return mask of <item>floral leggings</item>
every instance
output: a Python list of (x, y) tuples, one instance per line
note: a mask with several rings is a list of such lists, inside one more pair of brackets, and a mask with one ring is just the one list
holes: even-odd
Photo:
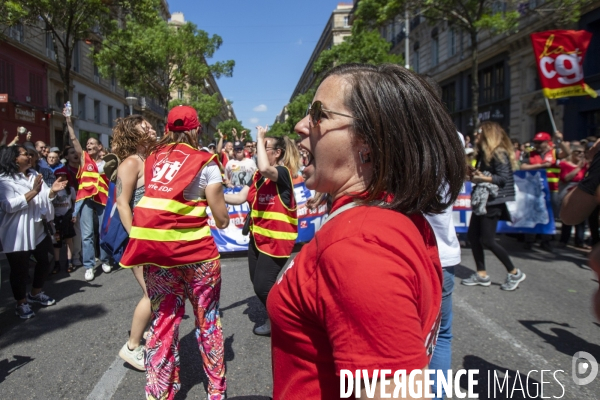
[(144, 277), (152, 307), (152, 322), (149, 336), (146, 341), (146, 399), (151, 400), (171, 400), (180, 389), (179, 368), (179, 326), (184, 314), (186, 296), (190, 301), (194, 310), (196, 326), (196, 336), (203, 361), (204, 370), (209, 380), (208, 385), (209, 398), (220, 399), (226, 388), (224, 357), (224, 344), (219, 313), (219, 303), (221, 284), (221, 268), (219, 259), (212, 261), (172, 268), (162, 268), (151, 265), (144, 266)]

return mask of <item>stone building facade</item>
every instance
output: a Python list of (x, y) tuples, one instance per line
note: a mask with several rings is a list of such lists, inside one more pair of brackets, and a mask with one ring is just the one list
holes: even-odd
[[(343, 41), (345, 37), (351, 35), (350, 14), (353, 8), (352, 3), (338, 3), (337, 7), (332, 13), (320, 37), (290, 98), (290, 101), (299, 94), (304, 93), (313, 86), (317, 78), (313, 71), (313, 66), (322, 52), (329, 49)], [(277, 117), (275, 122), (284, 122), (287, 118), (287, 107), (284, 107)]]
[[(552, 128), (537, 75), (535, 59), (529, 35), (534, 32), (556, 29), (586, 29), (594, 34), (584, 62), (585, 80), (595, 90), (600, 89), (600, 61), (597, 56), (600, 49), (600, 1), (584, 9), (579, 23), (559, 26), (553, 13), (544, 9), (543, 1), (530, 0), (524, 4), (524, 11), (516, 33), (497, 35), (487, 32), (480, 34), (478, 38), (479, 62), (479, 117), (481, 121), (491, 120), (500, 123), (510, 136), (524, 142), (530, 140), (536, 132), (543, 131), (551, 132)], [(442, 87), (444, 101), (459, 131), (472, 135), (471, 54), (470, 37), (446, 23), (430, 24), (421, 16), (413, 17), (410, 21), (409, 37), (406, 36), (404, 15), (400, 15), (381, 30), (381, 35), (393, 44), (392, 52), (405, 55), (406, 41), (409, 45), (409, 65), (414, 71), (432, 76)], [(592, 135), (600, 134), (600, 100), (587, 97), (549, 100), (557, 128), (565, 133), (565, 139), (577, 139)]]

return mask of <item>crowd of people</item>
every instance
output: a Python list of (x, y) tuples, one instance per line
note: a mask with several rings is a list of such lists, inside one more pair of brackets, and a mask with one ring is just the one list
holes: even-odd
[[(484, 248), (488, 248), (505, 266), (508, 274), (501, 290), (514, 291), (526, 277), (495, 238), (498, 221), (512, 219), (506, 203), (515, 200), (514, 170), (546, 170), (555, 216), (563, 218), (560, 244), (568, 244), (575, 225), (575, 246), (587, 250), (598, 241), (598, 208), (595, 196), (600, 174), (595, 137), (567, 144), (561, 132), (537, 133), (529, 144), (512, 141), (498, 123), (482, 122), (471, 138), (458, 133), (441, 100), (441, 88), (433, 81), (396, 65), (344, 64), (326, 73), (304, 118), (294, 127), (301, 140), (269, 136), (268, 127), (257, 127), (257, 141), (238, 139), (228, 143), (220, 131), (218, 143), (202, 144), (198, 135), (202, 127), (194, 108), (177, 105), (168, 114), (166, 131), (160, 139), (150, 123), (138, 114), (116, 120), (110, 150), (93, 137), (83, 147), (75, 135), (71, 118), (65, 113), (71, 145), (61, 150), (39, 142), (6, 142), (6, 132), (0, 148), (0, 242), (10, 267), (10, 283), (16, 303), (15, 314), (24, 320), (34, 316), (30, 303), (51, 306), (57, 302), (42, 290), (48, 275), (61, 272), (60, 253), (65, 246), (67, 273), (83, 267), (85, 281), (94, 280), (98, 264), (106, 274), (116, 267), (130, 268), (142, 292), (133, 314), (130, 335), (118, 354), (132, 366), (147, 373), (147, 399), (172, 399), (180, 388), (178, 331), (187, 298), (192, 305), (210, 400), (225, 398), (226, 384), (223, 335), (219, 311), (221, 284), (221, 259), (210, 230), (208, 209), (216, 227), (224, 230), (230, 223), (227, 205), (249, 204), (250, 210), (243, 233), (249, 235), (248, 268), (255, 293), (268, 312), (268, 320), (253, 333), (271, 337), (274, 399), (339, 398), (339, 370), (436, 370), (445, 375), (451, 367), (453, 269), (461, 262), (461, 249), (453, 223), (452, 207), (467, 179), (473, 183), (471, 202), (473, 211), (467, 236), (478, 271), (461, 284), (491, 286), (485, 265)], [(293, 260), (289, 262), (298, 234), (298, 218), (292, 180), (301, 172), (307, 187), (316, 193), (309, 205), (328, 203), (328, 219)], [(109, 196), (114, 196), (123, 237), (119, 253), (97, 243)], [(30, 292), (26, 290), (30, 261), (36, 261)], [(551, 251), (550, 235), (540, 235), (541, 247)], [(589, 217), (591, 244), (585, 241), (585, 220)], [(528, 234), (524, 243), (530, 248), (538, 238)], [(413, 384), (424, 385), (422, 375)]]

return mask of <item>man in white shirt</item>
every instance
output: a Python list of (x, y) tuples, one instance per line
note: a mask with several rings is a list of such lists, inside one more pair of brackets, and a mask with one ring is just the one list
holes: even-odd
[(228, 181), (227, 186), (231, 188), (237, 186), (249, 185), (252, 180), (253, 174), (257, 170), (257, 166), (254, 160), (250, 158), (245, 158), (243, 142), (235, 142), (233, 152), (234, 150), (234, 159), (229, 160), (225, 168), (226, 176)]

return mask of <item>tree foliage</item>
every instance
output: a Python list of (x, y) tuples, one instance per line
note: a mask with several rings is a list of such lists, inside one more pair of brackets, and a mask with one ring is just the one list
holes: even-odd
[(299, 137), (294, 130), (295, 126), (301, 119), (305, 117), (307, 109), (314, 97), (316, 90), (315, 88), (311, 88), (306, 92), (295, 96), (287, 106), (287, 119), (282, 123), (276, 123), (271, 126), (269, 130), (269, 135), (276, 136), (288, 136), (292, 139), (298, 139)]
[(197, 111), (200, 122), (207, 125), (211, 120), (213, 118), (220, 114), (223, 105), (217, 93), (210, 95), (204, 92), (203, 87), (195, 85), (189, 87), (186, 91), (186, 95), (184, 99), (174, 99), (169, 102), (169, 109), (170, 109), (178, 105), (188, 105), (192, 107)]
[(376, 30), (362, 30), (354, 32), (350, 35), (344, 38), (344, 41), (328, 50), (322, 52), (313, 67), (313, 71), (318, 75), (337, 65), (349, 63), (362, 63), (373, 64), (392, 63), (399, 64), (403, 63), (402, 55), (390, 54), (391, 44), (381, 37), (381, 36)]
[[(236, 119), (232, 119), (228, 120), (222, 121), (217, 124), (217, 129), (221, 131), (224, 136), (224, 140), (231, 141), (235, 141), (234, 135), (231, 130), (236, 129), (238, 138), (243, 141), (248, 140), (252, 141), (251, 130), (252, 129), (246, 128), (242, 125), (242, 122)], [(218, 134), (214, 136), (217, 141), (219, 139)], [(242, 131), (247, 131), (243, 137), (242, 135)]]
[[(159, 0), (17, 0), (0, 0), (0, 24), (10, 26), (20, 23), (26, 26), (34, 28), (41, 34), (50, 33), (52, 38), (55, 55), (55, 62), (63, 84), (63, 97), (65, 101), (71, 99), (72, 71), (73, 51), (79, 41), (96, 41), (105, 35), (109, 35), (118, 28), (119, 16), (127, 14), (129, 19), (137, 21), (142, 24), (154, 20), (158, 14)], [(68, 135), (65, 128), (65, 144)]]
[[(169, 104), (172, 92), (177, 89), (186, 90), (191, 87), (201, 87), (205, 79), (212, 74), (215, 78), (232, 75), (235, 62), (230, 60), (209, 65), (206, 60), (212, 57), (222, 44), (222, 39), (217, 35), (210, 36), (191, 22), (175, 27), (162, 20), (157, 20), (152, 24), (141, 24), (134, 20), (128, 20), (125, 28), (114, 31), (104, 39), (103, 45), (96, 53), (94, 57), (103, 75), (114, 74), (124, 87), (139, 94), (155, 98), (162, 104)], [(199, 99), (210, 100), (198, 95)]]

